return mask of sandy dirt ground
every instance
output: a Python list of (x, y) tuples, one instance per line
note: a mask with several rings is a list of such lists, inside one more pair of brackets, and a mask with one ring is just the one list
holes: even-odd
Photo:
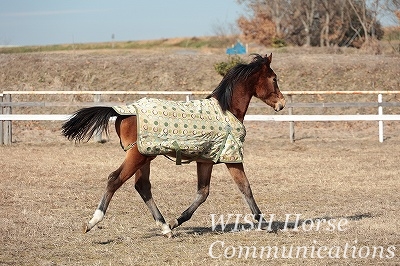
[[(191, 220), (174, 230), (175, 238), (165, 239), (129, 179), (115, 195), (104, 220), (88, 234), (82, 234), (82, 225), (90, 219), (104, 190), (108, 174), (122, 163), (124, 154), (112, 129), (109, 141), (103, 144), (92, 142), (74, 145), (60, 136), (60, 122), (34, 122), (13, 122), (13, 143), (9, 146), (0, 146), (0, 265), (267, 265), (400, 265), (400, 196), (400, 134), (398, 122), (385, 122), (385, 142), (378, 143), (377, 122), (296, 123), (296, 143), (290, 143), (288, 138), (289, 124), (277, 122), (246, 122), (245, 167), (256, 200), (264, 215), (273, 222), (272, 232), (260, 231), (252, 227), (249, 210), (224, 165), (216, 165), (212, 174), (210, 198), (197, 210)], [(4, 90), (97, 89), (174, 89), (211, 90), (220, 80), (212, 68), (212, 64), (226, 57), (213, 54), (162, 53), (108, 52), (12, 55), (0, 55), (0, 84)], [(392, 90), (399, 90), (398, 68), (400, 60), (387, 56), (332, 54), (275, 53), (273, 67), (280, 77), (281, 90), (297, 88), (321, 90), (338, 89), (363, 89), (382, 88)], [(166, 220), (175, 218), (190, 205), (196, 193), (196, 164), (178, 166), (162, 157), (153, 160), (151, 177), (154, 197)], [(305, 110), (307, 113), (376, 113), (376, 109), (329, 109)], [(25, 109), (15, 109), (15, 113), (65, 113), (66, 109)], [(337, 99), (312, 97), (307, 99), (299, 97), (296, 101), (340, 101)], [(386, 113), (399, 113), (396, 109), (386, 108)], [(387, 101), (398, 101), (397, 96), (391, 96)], [(36, 98), (31, 100), (58, 100), (51, 98)], [(319, 65), (312, 71), (307, 70), (310, 65)], [(199, 65), (197, 74), (190, 70)], [(350, 102), (361, 99), (344, 98)], [(365, 97), (360, 100), (376, 100)]]
[[(129, 180), (115, 195), (103, 222), (89, 233), (83, 234), (80, 227), (90, 218), (104, 190), (108, 174), (117, 168), (124, 158), (124, 152), (120, 149), (116, 136), (112, 134), (109, 142), (102, 144), (92, 142), (76, 145), (60, 138), (45, 141), (17, 142), (10, 146), (2, 146), (0, 156), (1, 181), (0, 190), (1, 214), (0, 265), (181, 265), (257, 265), (266, 263), (272, 265), (292, 264), (321, 265), (395, 265), (399, 263), (399, 225), (400, 200), (399, 195), (399, 135), (395, 133), (380, 144), (376, 137), (366, 136), (351, 130), (332, 135), (330, 129), (310, 132), (292, 144), (287, 139), (287, 124), (247, 122), (248, 133), (245, 145), (245, 166), (256, 199), (263, 213), (274, 222), (274, 233), (251, 230), (250, 219), (239, 216), (238, 227), (247, 229), (234, 232), (236, 217), (227, 221), (229, 215), (238, 214), (246, 215), (250, 212), (224, 165), (215, 165), (212, 179), (210, 196), (189, 221), (176, 229), (174, 239), (164, 239), (147, 209), (133, 187), (133, 181)], [(177, 166), (163, 157), (153, 160), (152, 174), (153, 196), (167, 220), (177, 217), (194, 199), (196, 187), (195, 164)], [(331, 221), (331, 227), (324, 223), (317, 230), (317, 219)], [(298, 247), (307, 247), (306, 254), (297, 252)], [(220, 216), (228, 226), (222, 230)], [(267, 253), (267, 247), (273, 247), (271, 254)], [(290, 228), (285, 230), (286, 219)], [(300, 221), (296, 226), (296, 216)]]

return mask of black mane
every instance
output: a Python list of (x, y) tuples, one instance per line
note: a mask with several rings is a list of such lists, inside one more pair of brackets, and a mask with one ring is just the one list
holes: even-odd
[(255, 56), (254, 57), (250, 64), (239, 64), (230, 69), (226, 75), (223, 78), (219, 85), (215, 89), (207, 98), (215, 97), (218, 101), (223, 111), (230, 109), (232, 94), (236, 83), (246, 79), (250, 76), (255, 72), (258, 71), (263, 64), (269, 63), (268, 57), (263, 57), (258, 54), (251, 54)]

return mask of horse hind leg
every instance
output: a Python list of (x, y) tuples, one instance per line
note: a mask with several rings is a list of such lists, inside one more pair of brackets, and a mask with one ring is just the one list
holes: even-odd
[(91, 230), (98, 223), (103, 220), (105, 214), (109, 204), (116, 190), (120, 188), (124, 182), (134, 175), (137, 170), (141, 168), (145, 164), (152, 159), (148, 157), (141, 155), (138, 151), (136, 147), (135, 147), (127, 151), (125, 160), (118, 169), (114, 171), (109, 175), (107, 183), (106, 190), (100, 202), (91, 219), (83, 228), (85, 233)]
[(106, 190), (98, 206), (93, 215), (93, 216), (88, 223), (84, 224), (83, 229), (84, 233), (86, 233), (90, 231), (93, 227), (103, 220), (104, 217), (109, 204), (113, 195), (117, 189), (121, 186), (123, 182), (122, 181), (119, 177), (123, 167), (123, 165), (121, 165), (118, 169), (114, 171), (108, 176), (108, 180)]
[(156, 205), (151, 192), (151, 184), (149, 179), (150, 171), (150, 162), (148, 162), (138, 170), (135, 175), (135, 188), (149, 209), (157, 225), (161, 226), (162, 234), (170, 239), (173, 235), (171, 230), (168, 224), (167, 225), (163, 216)]

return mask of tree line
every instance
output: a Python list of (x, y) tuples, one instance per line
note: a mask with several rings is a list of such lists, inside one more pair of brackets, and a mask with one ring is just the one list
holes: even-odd
[(384, 34), (379, 17), (382, 13), (391, 14), (396, 14), (399, 20), (400, 0), (236, 0), (240, 4), (244, 4), (248, 12), (248, 15), (244, 15), (239, 18), (237, 22), (240, 30), (245, 40), (259, 43), (263, 45), (279, 47), (288, 45), (309, 46), (347, 46), (360, 47), (363, 45), (371, 43), (382, 38)]

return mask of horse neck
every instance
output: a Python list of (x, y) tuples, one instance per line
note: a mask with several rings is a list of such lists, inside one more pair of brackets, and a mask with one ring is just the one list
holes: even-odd
[(241, 84), (239, 84), (234, 88), (231, 100), (231, 106), (229, 110), (239, 121), (243, 122), (245, 114), (246, 114), (250, 101), (253, 95), (249, 89), (248, 91), (242, 82)]

